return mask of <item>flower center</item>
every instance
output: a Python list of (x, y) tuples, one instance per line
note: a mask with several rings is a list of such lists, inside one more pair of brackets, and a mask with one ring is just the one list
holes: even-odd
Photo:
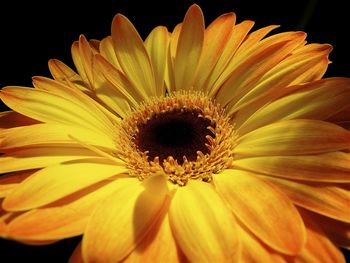
[(163, 172), (171, 182), (182, 186), (192, 179), (210, 182), (213, 174), (231, 166), (233, 156), (234, 136), (233, 126), (223, 110), (203, 94), (197, 93), (182, 92), (172, 94), (168, 96), (154, 99), (142, 105), (122, 121), (119, 126), (116, 141), (117, 148), (116, 155), (127, 163), (131, 176), (137, 177), (141, 180), (157, 172)]
[(171, 156), (181, 165), (184, 161), (184, 157), (189, 161), (196, 161), (198, 150), (204, 154), (208, 154), (209, 150), (206, 144), (208, 144), (207, 136), (216, 137), (208, 128), (211, 124), (210, 120), (204, 118), (201, 111), (194, 109), (190, 110), (176, 109), (168, 112), (163, 112), (156, 114), (149, 120), (145, 123), (138, 124), (138, 132), (135, 137), (135, 143), (139, 150), (143, 152), (148, 152), (149, 159), (153, 160), (156, 156), (162, 162)]

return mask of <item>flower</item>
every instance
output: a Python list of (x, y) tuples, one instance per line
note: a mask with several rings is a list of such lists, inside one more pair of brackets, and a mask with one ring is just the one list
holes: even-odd
[(321, 78), (326, 70), (331, 46), (322, 44), (306, 44), (304, 32), (288, 32), (267, 36), (276, 26), (269, 26), (250, 33), (254, 22), (246, 21), (236, 24), (234, 13), (221, 15), (205, 29), (203, 15), (197, 4), (189, 8), (183, 21), (170, 34), (165, 27), (156, 27), (143, 42), (127, 17), (117, 14), (113, 21), (112, 34), (101, 41), (88, 41), (83, 35), (72, 45), (72, 54), (77, 73), (58, 60), (50, 60), (49, 67), (54, 79), (33, 77), (34, 88), (18, 87), (4, 87), (0, 94), (2, 101), (13, 110), (0, 114), (0, 172), (5, 175), (0, 178), (0, 236), (30, 244), (45, 244), (83, 234), (82, 241), (73, 254), (70, 262), (276, 262), (346, 262), (337, 246), (350, 247), (349, 183), (350, 179), (350, 143), (349, 118), (350, 78)]

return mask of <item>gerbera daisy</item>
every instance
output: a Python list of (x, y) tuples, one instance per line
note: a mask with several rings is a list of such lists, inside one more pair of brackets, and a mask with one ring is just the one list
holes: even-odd
[(322, 78), (327, 68), (331, 46), (324, 44), (307, 44), (304, 32), (288, 32), (267, 36), (276, 26), (269, 26), (250, 32), (254, 23), (250, 21), (237, 22), (233, 13), (222, 15), (205, 28), (203, 14), (196, 4), (189, 8), (183, 21), (170, 34), (164, 26), (156, 27), (143, 42), (128, 18), (118, 14), (112, 22), (112, 34), (101, 41), (88, 41), (83, 35), (72, 45), (72, 54), (77, 73), (58, 60), (50, 60), (49, 67), (54, 79), (33, 77), (33, 88), (19, 87), (4, 87), (0, 94), (2, 101), (13, 110), (0, 114), (0, 173), (5, 174), (0, 179), (0, 236), (30, 244), (45, 244), (82, 234), (82, 240), (72, 256), (71, 262), (345, 262), (338, 247), (350, 248), (350, 154), (350, 133), (347, 129), (350, 119), (350, 78)]

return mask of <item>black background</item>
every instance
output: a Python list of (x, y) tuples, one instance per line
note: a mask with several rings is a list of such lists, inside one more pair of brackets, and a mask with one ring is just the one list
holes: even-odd
[[(350, 47), (348, 38), (350, 26), (348, 8), (344, 6), (347, 1), (340, 0), (326, 1), (316, 0), (284, 1), (273, 1), (269, 0), (259, 1), (228, 0), (206, 1), (165, 1), (158, 3), (151, 1), (136, 1), (99, 0), (95, 1), (35, 1), (11, 2), (1, 1), (0, 8), (0, 63), (1, 67), (0, 76), (0, 87), (11, 85), (31, 86), (31, 77), (36, 75), (49, 76), (47, 61), (51, 58), (57, 58), (72, 66), (70, 51), (71, 44), (80, 34), (84, 34), (87, 38), (101, 39), (110, 33), (110, 26), (113, 16), (118, 13), (126, 15), (134, 24), (143, 38), (154, 27), (158, 25), (165, 25), (171, 31), (176, 24), (181, 21), (188, 7), (193, 3), (199, 4), (203, 10), (207, 24), (222, 13), (234, 11), (237, 15), (238, 22), (247, 19), (256, 21), (255, 29), (272, 24), (278, 24), (282, 27), (276, 31), (301, 30), (308, 32), (308, 42), (329, 43), (333, 45), (334, 49), (330, 57), (332, 61), (326, 76), (339, 76), (350, 77)], [(1, 262), (20, 262), (24, 259), (29, 262), (66, 262), (80, 238), (74, 238), (44, 247), (26, 246), (8, 241), (0, 240), (0, 252)], [(6, 108), (0, 103), (1, 109)]]

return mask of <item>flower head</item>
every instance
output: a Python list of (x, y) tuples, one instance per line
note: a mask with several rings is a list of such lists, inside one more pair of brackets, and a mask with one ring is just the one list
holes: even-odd
[(71, 46), (76, 72), (58, 60), (50, 60), (49, 65), (53, 78), (33, 77), (34, 88), (6, 87), (1, 90), (0, 99), (13, 110), (0, 114), (0, 173), (6, 174), (0, 178), (0, 233), (2, 237), (26, 243), (43, 244), (83, 234), (81, 243), (72, 255), (71, 262), (286, 262), (345, 262), (337, 246), (350, 248), (350, 192), (350, 132), (347, 128), (349, 121), (350, 78), (322, 78), (327, 68), (331, 46), (323, 44), (307, 44), (304, 32), (288, 32), (267, 36), (277, 26), (270, 26), (251, 32), (253, 21), (237, 23), (234, 13), (222, 15), (205, 28), (203, 14), (196, 4), (189, 8), (183, 21), (170, 34), (164, 26), (156, 27), (143, 42), (128, 18), (116, 14), (112, 24), (112, 34), (100, 41), (89, 41), (83, 36)]

